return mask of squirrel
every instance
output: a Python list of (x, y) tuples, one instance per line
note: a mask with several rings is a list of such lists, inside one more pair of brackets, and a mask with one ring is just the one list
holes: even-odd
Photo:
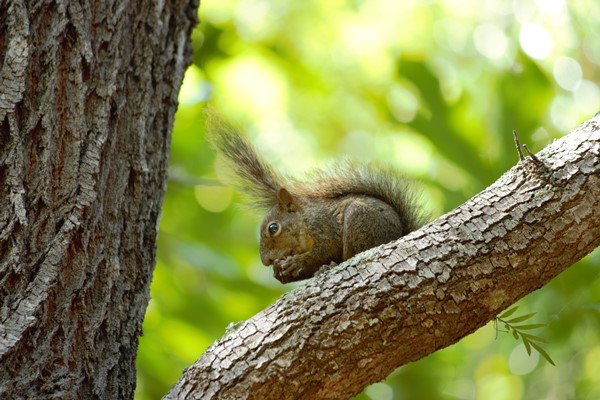
[(313, 277), (322, 268), (340, 263), (363, 251), (399, 238), (419, 228), (422, 224), (422, 217), (412, 195), (400, 173), (388, 166), (362, 165), (349, 161), (341, 162), (326, 170), (317, 170), (305, 181), (281, 175), (262, 159), (248, 140), (244, 138), (230, 125), (209, 111), (208, 120), (208, 137), (214, 148), (225, 157), (237, 176), (236, 187), (246, 194), (251, 205), (268, 209), (260, 228), (260, 258), (265, 266), (273, 266), (274, 276), (281, 284)]

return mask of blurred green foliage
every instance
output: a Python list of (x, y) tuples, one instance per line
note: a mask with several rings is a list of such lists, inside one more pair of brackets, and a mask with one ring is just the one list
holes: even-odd
[[(249, 318), (273, 302), (290, 287), (279, 284), (259, 262), (257, 228), (261, 217), (239, 209), (240, 196), (218, 182), (222, 172), (213, 152), (206, 144), (202, 109), (209, 100), (221, 114), (238, 123), (274, 167), (296, 175), (334, 158), (347, 157), (364, 160), (382, 160), (400, 167), (422, 192), (423, 207), (435, 218), (457, 206), (486, 187), (518, 161), (511, 134), (513, 128), (535, 152), (600, 110), (599, 68), (600, 62), (600, 3), (595, 0), (568, 2), (564, 0), (457, 0), (435, 1), (351, 0), (203, 0), (200, 9), (201, 23), (193, 34), (194, 62), (185, 76), (173, 133), (169, 181), (159, 233), (158, 259), (138, 357), (138, 400), (159, 399), (212, 342), (223, 335), (228, 324)], [(358, 399), (600, 399), (600, 255), (598, 250), (519, 303), (521, 312), (538, 312), (532, 322), (549, 324), (537, 333), (549, 340), (545, 347), (558, 366), (552, 367), (534, 351), (531, 358), (511, 335), (496, 336), (492, 323), (452, 346), (399, 369), (384, 382), (370, 386)]]

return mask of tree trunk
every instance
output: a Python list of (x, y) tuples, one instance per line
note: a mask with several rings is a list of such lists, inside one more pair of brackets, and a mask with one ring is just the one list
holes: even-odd
[(458, 208), (402, 239), (364, 253), (310, 280), (304, 285), (283, 296), (273, 305), (238, 326), (212, 345), (183, 376), (165, 398), (274, 399), (340, 399), (352, 397), (369, 384), (383, 379), (398, 367), (452, 344), (485, 324), (518, 299), (542, 286), (600, 244), (600, 114), (565, 137), (552, 143), (534, 158), (525, 159), (501, 177), (497, 182)]
[(165, 186), (170, 137), (179, 86), (191, 55), (189, 37), (196, 22), (197, 3), (181, 0), (164, 2), (78, 1), (0, 1), (0, 366), (0, 397), (8, 399), (89, 398), (132, 399), (135, 386), (135, 360), (142, 321), (149, 298), (149, 287), (155, 262), (155, 238)]

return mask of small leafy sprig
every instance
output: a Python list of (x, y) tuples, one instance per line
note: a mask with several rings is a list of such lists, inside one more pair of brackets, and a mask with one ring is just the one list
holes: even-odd
[[(542, 348), (541, 343), (547, 343), (547, 341), (541, 337), (525, 332), (527, 331), (545, 326), (546, 324), (519, 324), (527, 320), (537, 313), (531, 313), (507, 319), (513, 315), (517, 310), (519, 306), (514, 306), (497, 317), (494, 321), (494, 327), (498, 333), (499, 332), (511, 333), (513, 337), (517, 340), (520, 338), (524, 345), (528, 355), (531, 355), (531, 348), (533, 348), (544, 358), (551, 364), (555, 366), (554, 362), (547, 352)], [(498, 324), (502, 324), (505, 330), (498, 327)]]

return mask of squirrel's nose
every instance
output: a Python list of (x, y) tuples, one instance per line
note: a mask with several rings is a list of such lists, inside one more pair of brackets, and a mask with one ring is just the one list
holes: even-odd
[(260, 255), (263, 265), (268, 266), (272, 265), (272, 264), (274, 260), (272, 256), (268, 254), (267, 255), (264, 251), (260, 251)]

